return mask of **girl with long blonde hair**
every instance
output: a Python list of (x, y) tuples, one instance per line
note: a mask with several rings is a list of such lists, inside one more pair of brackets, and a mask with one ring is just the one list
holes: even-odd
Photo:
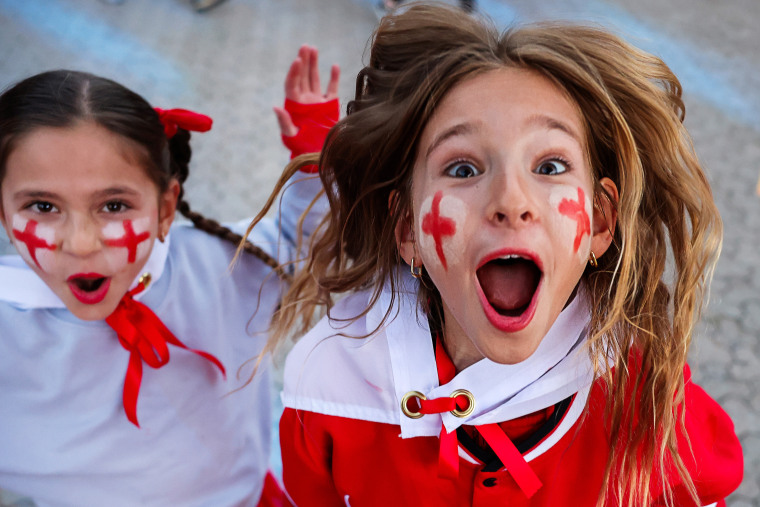
[[(499, 31), (450, 7), (419, 4), (383, 19), (373, 37), (369, 64), (358, 74), (355, 99), (348, 106), (348, 115), (331, 130), (318, 163), (331, 211), (312, 246), (310, 259), (283, 301), (271, 347), (297, 327), (306, 328), (316, 308), (328, 314), (295, 345), (286, 362), (281, 440), (285, 486), (297, 505), (707, 505), (720, 502), (738, 486), (743, 472), (741, 449), (728, 416), (690, 377), (686, 357), (721, 243), (721, 223), (708, 182), (683, 125), (684, 109), (679, 81), (662, 61), (602, 29), (570, 24), (538, 24)], [(297, 160), (290, 170), (315, 159)]]

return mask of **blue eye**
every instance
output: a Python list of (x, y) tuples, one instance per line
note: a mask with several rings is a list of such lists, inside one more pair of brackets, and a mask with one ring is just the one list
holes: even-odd
[(568, 164), (560, 160), (548, 160), (543, 162), (536, 168), (534, 172), (538, 174), (545, 175), (556, 175), (564, 173), (568, 170)]
[(471, 163), (465, 162), (457, 162), (446, 168), (445, 173), (447, 175), (456, 178), (470, 178), (481, 174), (481, 171), (475, 167)]
[(125, 211), (129, 208), (124, 202), (120, 201), (109, 201), (103, 206), (102, 211), (109, 213), (117, 213)]

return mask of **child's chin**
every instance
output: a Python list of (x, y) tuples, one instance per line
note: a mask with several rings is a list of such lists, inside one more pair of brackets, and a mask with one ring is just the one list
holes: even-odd
[(91, 305), (86, 305), (77, 301), (71, 302), (67, 302), (66, 307), (74, 316), (83, 321), (96, 321), (103, 320), (109, 316), (115, 309), (118, 303), (114, 304), (110, 303), (106, 300), (99, 303)]
[(496, 363), (503, 364), (516, 364), (526, 360), (536, 351), (542, 339), (533, 339), (528, 332), (516, 333), (508, 338), (502, 338), (490, 347), (483, 347), (483, 351), (486, 358)]

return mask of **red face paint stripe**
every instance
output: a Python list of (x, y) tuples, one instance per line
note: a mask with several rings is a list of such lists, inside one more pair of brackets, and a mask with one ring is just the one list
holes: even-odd
[(435, 241), (436, 251), (443, 267), (447, 270), (447, 262), (443, 251), (442, 240), (443, 236), (452, 236), (456, 230), (456, 225), (454, 219), (440, 216), (440, 202), (443, 196), (442, 192), (440, 191), (435, 194), (432, 204), (431, 211), (424, 216), (422, 226), (422, 231), (427, 234), (431, 235)]
[(578, 202), (568, 199), (563, 199), (560, 203), (558, 209), (561, 214), (569, 217), (577, 222), (576, 230), (576, 234), (574, 242), (574, 252), (578, 251), (583, 236), (587, 234), (590, 236), (590, 220), (588, 214), (585, 209), (585, 196), (582, 189), (578, 187)]
[(56, 246), (48, 243), (43, 239), (37, 236), (36, 233), (37, 222), (33, 220), (29, 220), (26, 225), (23, 231), (21, 231), (14, 229), (13, 234), (16, 239), (25, 244), (34, 263), (41, 269), (42, 269), (37, 259), (36, 254), (37, 249), (43, 248), (41, 249), (55, 250)]
[(133, 228), (131, 220), (125, 220), (123, 223), (125, 234), (121, 238), (104, 240), (107, 246), (118, 247), (126, 247), (128, 250), (128, 263), (134, 263), (136, 259), (137, 248), (140, 243), (148, 239), (151, 235), (147, 231), (139, 234), (135, 234)]

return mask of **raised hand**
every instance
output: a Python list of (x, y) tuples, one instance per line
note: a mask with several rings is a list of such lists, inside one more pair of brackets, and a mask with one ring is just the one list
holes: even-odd
[[(322, 92), (318, 63), (318, 49), (304, 44), (299, 50), (298, 55), (292, 63), (286, 76), (284, 85), (286, 101), (291, 101), (302, 105), (317, 104), (323, 104), (337, 99), (340, 69), (337, 63), (331, 66), (330, 79), (325, 92)], [(296, 135), (301, 127), (298, 120), (293, 118), (287, 108), (273, 107), (282, 135), (288, 138)]]

